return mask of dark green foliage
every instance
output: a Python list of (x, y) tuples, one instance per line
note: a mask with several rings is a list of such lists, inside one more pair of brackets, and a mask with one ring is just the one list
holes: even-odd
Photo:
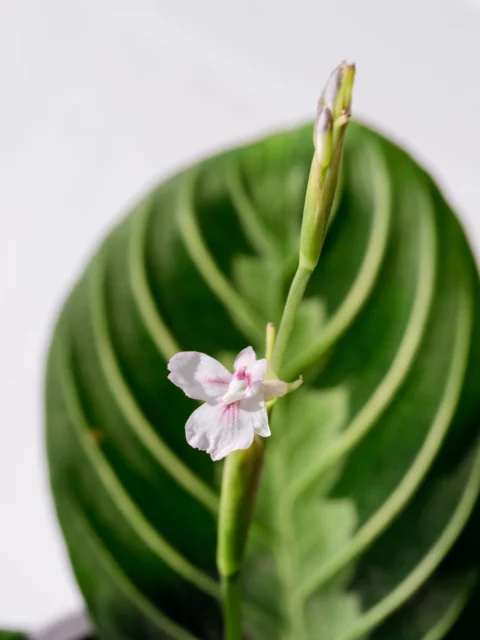
[[(350, 640), (369, 637), (379, 640), (440, 640), (455, 626), (476, 580), (478, 565), (478, 517), (471, 519), (480, 487), (477, 441), (480, 407), (480, 324), (478, 275), (461, 227), (431, 180), (405, 153), (368, 129), (353, 122), (347, 136), (342, 187), (319, 266), (309, 284), (281, 376), (291, 381), (303, 372), (305, 386), (275, 406), (244, 578), (245, 634), (252, 640)], [(58, 514), (79, 585), (102, 640), (220, 639), (222, 630), (215, 560), (219, 467), (184, 441), (184, 423), (196, 406), (167, 380), (166, 362), (178, 349), (203, 351), (227, 362), (248, 343), (262, 353), (265, 322), (279, 320), (287, 287), (294, 272), (304, 191), (312, 152), (311, 127), (303, 127), (210, 159), (162, 184), (117, 226), (99, 249), (64, 306), (51, 345), (47, 379), (47, 439), (52, 483)], [(469, 609), (469, 626), (480, 624)]]

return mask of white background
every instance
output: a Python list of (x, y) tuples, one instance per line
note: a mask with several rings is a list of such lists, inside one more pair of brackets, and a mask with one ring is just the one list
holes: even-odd
[(356, 61), (358, 70), (354, 112), (406, 144), (437, 178), (460, 214), (476, 247), (480, 249), (479, 126), (480, 2), (473, 0), (341, 0), (241, 0), (0, 0), (0, 587), (0, 624), (32, 629), (82, 606), (71, 575), (49, 496), (43, 441), (42, 372), (49, 332), (60, 301), (96, 243), (118, 216), (154, 181), (191, 160), (237, 141), (313, 117), (318, 93), (331, 68), (344, 58)]

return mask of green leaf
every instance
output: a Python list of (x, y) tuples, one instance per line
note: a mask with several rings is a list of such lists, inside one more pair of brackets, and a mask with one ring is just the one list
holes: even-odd
[[(432, 181), (408, 155), (372, 131), (353, 122), (347, 135), (342, 184), (320, 262), (309, 284), (289, 347), (282, 376), (290, 381), (304, 374), (303, 388), (274, 405), (264, 468), (243, 576), (245, 632), (250, 640), (355, 640), (439, 640), (457, 629), (480, 629), (480, 621), (467, 603), (478, 580), (478, 495), (480, 487), (478, 435), (480, 360), (480, 286), (472, 255), (459, 224)], [(204, 351), (228, 363), (249, 343), (262, 353), (266, 321), (278, 322), (295, 263), (304, 193), (312, 151), (311, 127), (302, 127), (211, 158), (159, 185), (108, 235), (65, 303), (54, 333), (48, 362), (46, 391), (47, 443), (55, 504), (75, 573), (100, 638), (148, 640), (154, 638), (215, 640), (222, 637), (220, 594), (215, 562), (220, 465), (186, 444), (183, 425), (196, 406), (167, 380), (166, 362), (178, 350)]]
[(19, 632), (2, 630), (4, 631), (0, 631), (0, 640), (20, 640), (25, 639), (25, 635)]

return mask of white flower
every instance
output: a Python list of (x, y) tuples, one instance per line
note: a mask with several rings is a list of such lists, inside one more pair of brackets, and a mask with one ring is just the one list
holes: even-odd
[(181, 352), (172, 357), (168, 363), (169, 379), (184, 391), (187, 397), (206, 402), (195, 410), (186, 423), (186, 437), (189, 444), (210, 454), (213, 460), (220, 460), (234, 450), (250, 448), (256, 433), (264, 438), (271, 435), (265, 403), (266, 399), (282, 396), (289, 391), (289, 385), (279, 380), (264, 380), (267, 370), (267, 361), (263, 359), (257, 360), (253, 347), (246, 347), (237, 357), (234, 364), (234, 374), (230, 373), (221, 363), (209, 356), (198, 352)]

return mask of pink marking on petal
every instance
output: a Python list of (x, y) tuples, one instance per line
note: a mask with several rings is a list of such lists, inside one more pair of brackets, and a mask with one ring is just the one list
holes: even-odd
[(251, 376), (250, 372), (247, 371), (247, 367), (245, 366), (239, 369), (239, 370), (235, 372), (234, 377), (235, 379), (242, 380), (246, 380), (249, 387), (251, 386)]
[(205, 383), (210, 384), (216, 384), (227, 385), (230, 383), (227, 380), (219, 378), (207, 378), (205, 381)]
[(238, 410), (238, 402), (232, 402), (234, 403), (227, 404), (223, 404), (221, 408), (221, 419), (223, 419), (228, 413), (232, 412), (235, 414)]

